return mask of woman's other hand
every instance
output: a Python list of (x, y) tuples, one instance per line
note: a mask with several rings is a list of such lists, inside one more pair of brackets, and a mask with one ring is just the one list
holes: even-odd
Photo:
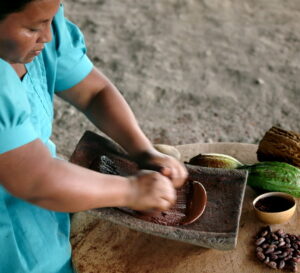
[(163, 175), (169, 178), (172, 182), (175, 188), (181, 187), (185, 182), (187, 178), (188, 173), (184, 165), (175, 158), (165, 154), (159, 152), (155, 150), (144, 152), (134, 157), (135, 161), (141, 169), (145, 169), (154, 170), (159, 172)]

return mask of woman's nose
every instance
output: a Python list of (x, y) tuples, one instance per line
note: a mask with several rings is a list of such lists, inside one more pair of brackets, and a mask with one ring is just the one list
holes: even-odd
[(51, 24), (47, 24), (47, 25), (43, 31), (42, 31), (40, 36), (37, 42), (40, 43), (47, 43), (51, 41), (52, 39), (52, 35)]

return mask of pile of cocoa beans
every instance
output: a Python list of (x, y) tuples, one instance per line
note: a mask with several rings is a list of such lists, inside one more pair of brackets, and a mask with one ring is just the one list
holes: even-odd
[(280, 229), (274, 232), (273, 233), (270, 226), (266, 226), (259, 231), (255, 237), (256, 257), (262, 262), (268, 266), (274, 269), (280, 269), (287, 270), (293, 272), (297, 272), (297, 265), (300, 261), (300, 235), (295, 235), (287, 233)]

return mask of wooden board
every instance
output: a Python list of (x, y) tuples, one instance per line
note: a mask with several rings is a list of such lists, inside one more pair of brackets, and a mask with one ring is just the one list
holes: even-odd
[[(259, 229), (265, 225), (256, 218), (251, 204), (256, 195), (251, 189), (247, 188), (243, 204), (243, 208), (240, 223), (237, 246), (234, 250), (224, 251), (203, 248), (180, 242), (174, 241), (132, 230), (105, 220), (100, 220), (96, 217), (84, 212), (75, 214), (72, 220), (72, 231), (73, 261), (79, 273), (115, 273), (119, 272), (142, 273), (151, 272), (160, 273), (181, 273), (185, 272), (198, 273), (260, 273), (277, 272), (256, 261), (254, 252), (253, 237)], [(244, 163), (252, 163), (256, 161), (256, 145), (235, 143), (214, 143), (210, 144), (191, 144), (178, 146), (183, 155), (183, 161), (199, 153), (211, 152), (222, 153), (234, 156)], [(299, 234), (300, 218), (299, 206), (300, 200), (298, 199), (297, 212), (289, 222), (281, 225), (273, 225), (272, 229), (282, 228), (287, 232)]]

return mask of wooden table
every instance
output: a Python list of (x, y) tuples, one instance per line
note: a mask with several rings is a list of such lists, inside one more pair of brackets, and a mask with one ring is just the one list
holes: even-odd
[[(251, 188), (247, 187), (244, 200), (237, 245), (234, 250), (224, 251), (203, 248), (142, 233), (99, 219), (86, 212), (77, 213), (73, 216), (72, 225), (73, 260), (78, 273), (177, 273), (260, 273), (277, 272), (258, 262), (255, 257), (254, 236), (264, 224), (257, 219), (252, 208), (252, 202), (256, 195)], [(177, 146), (183, 156), (183, 161), (199, 153), (216, 152), (232, 155), (244, 163), (251, 163), (256, 161), (256, 145), (233, 143), (217, 143), (215, 144), (194, 144)], [(272, 225), (273, 230), (281, 228), (290, 233), (300, 234), (300, 199), (297, 199), (297, 212), (288, 223), (277, 225)]]

